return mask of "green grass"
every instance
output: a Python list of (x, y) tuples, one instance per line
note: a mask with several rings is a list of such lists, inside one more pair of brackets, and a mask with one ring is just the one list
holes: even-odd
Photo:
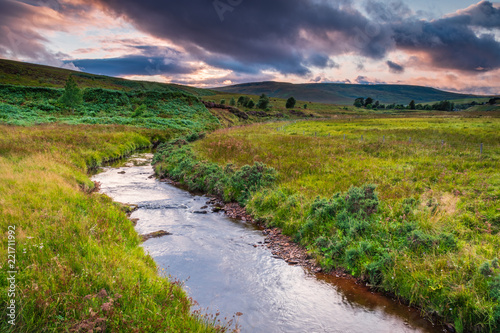
[[(100, 165), (107, 160), (121, 157), (141, 147), (147, 147), (160, 137), (165, 140), (178, 134), (174, 131), (160, 131), (118, 126), (79, 125), (75, 126), (57, 124), (31, 127), (0, 126), (0, 224), (3, 234), (0, 254), (3, 259), (0, 271), (0, 280), (2, 305), (0, 328), (1, 332), (86, 332), (90, 331), (125, 332), (210, 332), (225, 330), (213, 319), (193, 315), (190, 311), (191, 302), (178, 283), (161, 277), (152, 258), (146, 255), (140, 246), (140, 239), (121, 207), (106, 196), (93, 191), (94, 187), (87, 174), (88, 167)], [(16, 326), (8, 324), (6, 305), (11, 300), (8, 296), (7, 236), (9, 226), (15, 226), (16, 254)]]
[[(302, 100), (297, 101), (296, 106), (290, 110), (285, 107), (287, 98), (272, 97), (270, 104), (270, 111), (266, 112), (269, 116), (266, 118), (254, 117), (250, 116), (250, 120), (245, 122), (237, 119), (226, 119), (220, 116), (221, 111), (217, 109), (218, 114), (211, 110), (212, 113), (217, 116), (222, 123), (229, 123), (229, 126), (274, 120), (306, 119), (317, 118), (332, 118), (336, 119), (351, 118), (395, 117), (408, 116), (448, 116), (463, 117), (497, 116), (500, 109), (499, 105), (493, 106), (483, 105), (473, 107), (465, 111), (453, 112), (417, 110), (403, 110), (389, 109), (371, 110), (364, 108), (358, 108), (351, 105), (341, 105), (313, 102)], [(220, 92), (215, 95), (207, 96), (202, 97), (205, 100), (211, 100), (217, 103), (224, 99), (227, 105), (232, 97), (236, 100), (241, 96), (246, 96), (258, 102), (259, 96), (257, 95), (230, 93), (222, 93)], [(255, 111), (258, 109), (250, 109), (243, 107), (239, 107), (243, 112)], [(291, 114), (291, 110), (302, 112), (304, 115)], [(303, 108), (306, 103), (308, 108)], [(235, 117), (229, 114), (229, 117), (233, 118)], [(223, 115), (228, 112), (222, 112)]]
[(116, 124), (159, 129), (173, 129), (188, 132), (216, 128), (220, 126), (219, 122), (203, 105), (198, 98), (185, 92), (173, 91), (138, 90), (128, 91), (113, 90), (98, 88), (84, 88), (83, 93), (83, 103), (72, 110), (61, 105), (58, 100), (63, 93), (63, 89), (6, 85), (0, 85), (0, 123), (25, 126), (46, 123), (87, 124)]
[[(236, 168), (259, 161), (278, 170), (278, 179), (275, 187), (258, 191), (247, 204), (251, 212), (269, 225), (280, 227), (315, 254), (326, 269), (342, 267), (380, 289), (393, 292), (430, 313), (437, 313), (459, 331), (493, 332), (500, 327), (499, 281), (500, 271), (495, 263), (500, 245), (500, 173), (500, 119), (493, 117), (471, 118), (407, 118), (349, 119), (332, 121), (287, 123), (282, 131), (276, 131), (276, 124), (264, 124), (215, 131), (193, 145), (198, 160), (207, 160), (221, 165), (234, 164)], [(376, 184), (376, 194), (374, 198), (368, 184)], [(484, 146), (483, 155), (479, 151), (481, 142)]]

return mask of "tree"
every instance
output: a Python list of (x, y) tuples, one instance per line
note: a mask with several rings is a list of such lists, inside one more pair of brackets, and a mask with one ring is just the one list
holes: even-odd
[(364, 105), (365, 107), (370, 104), (373, 104), (374, 101), (373, 98), (368, 97), (368, 98), (365, 99)]
[(364, 106), (364, 98), (356, 98), (354, 104), (352, 104), (356, 107), (360, 107)]
[(309, 104), (304, 104), (304, 109), (307, 109), (308, 105)]
[(225, 99), (221, 99), (220, 102), (220, 104), (225, 105), (226, 104), (226, 100)]
[(411, 110), (415, 110), (416, 108), (415, 102), (416, 101), (412, 100), (409, 105), (409, 109)]
[(245, 106), (249, 108), (253, 108), (255, 105), (254, 101), (251, 99), (249, 99)]
[(248, 101), (248, 97), (242, 96), (241, 95), (238, 99), (237, 104), (243, 106), (245, 106), (246, 102), (247, 99)]
[(268, 96), (267, 96), (264, 94), (262, 94), (259, 99), (258, 103), (257, 104), (257, 108), (264, 110), (267, 109), (268, 106), (270, 101)]
[(296, 103), (296, 99), (292, 96), (293, 97), (288, 98), (286, 102), (286, 108), (291, 109), (289, 108), (294, 108)]
[(236, 99), (235, 101), (234, 97), (232, 97), (229, 104), (232, 106), (235, 106), (236, 104)]
[(70, 75), (67, 80), (65, 87), (64, 93), (59, 100), (60, 103), (73, 110), (76, 106), (80, 105), (83, 101), (83, 94), (80, 88), (79, 88), (74, 80), (72, 75)]
[(432, 107), (433, 110), (446, 111), (453, 111), (454, 109), (454, 103), (446, 100), (444, 101), (443, 101), (433, 104)]

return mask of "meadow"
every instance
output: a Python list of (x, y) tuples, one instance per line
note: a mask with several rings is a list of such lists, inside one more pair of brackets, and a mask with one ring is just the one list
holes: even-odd
[[(260, 124), (217, 130), (180, 153), (199, 162), (189, 163), (189, 178), (192, 183), (209, 183), (203, 170), (213, 163), (230, 172), (246, 165), (264, 165), (260, 168), (274, 168), (277, 172), (275, 185), (256, 188), (243, 202), (254, 216), (270, 226), (278, 226), (307, 248), (321, 263), (326, 270), (343, 269), (364, 280), (374, 288), (391, 292), (419, 307), (429, 316), (436, 316), (452, 323), (457, 331), (495, 332), (500, 326), (500, 270), (498, 258), (500, 223), (500, 120), (497, 113), (491, 112), (487, 118), (471, 112), (468, 117), (453, 117), (346, 119)], [(168, 152), (162, 157), (161, 172), (169, 172)]]
[[(150, 148), (154, 142), (170, 139), (180, 133), (173, 130), (155, 130), (122, 126), (44, 124), (32, 127), (0, 126), (0, 212), (3, 237), (0, 254), (3, 259), (0, 271), (0, 287), (5, 291), (9, 286), (9, 270), (15, 270), (16, 326), (8, 324), (6, 305), (1, 310), (0, 332), (56, 332), (122, 331), (217, 332), (225, 329), (214, 320), (191, 314), (191, 302), (178, 282), (170, 281), (157, 271), (156, 265), (140, 246), (140, 239), (126, 215), (127, 208), (98, 193), (94, 183), (89, 179), (88, 170), (108, 161), (121, 158), (141, 148)], [(12, 230), (15, 243), (15, 269), (9, 268), (7, 260), (8, 238), (8, 230)], [(9, 304), (11, 299), (7, 292), (2, 292), (2, 304)]]

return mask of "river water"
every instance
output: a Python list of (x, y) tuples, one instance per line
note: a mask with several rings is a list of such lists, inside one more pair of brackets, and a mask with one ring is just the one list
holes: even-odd
[(184, 288), (198, 304), (197, 308), (208, 314), (220, 313), (219, 318), (235, 318), (242, 332), (287, 332), (314, 332), (371, 333), (412, 332), (433, 333), (442, 331), (419, 316), (417, 311), (379, 294), (371, 292), (365, 287), (357, 285), (354, 281), (323, 274), (312, 274), (301, 267), (288, 265), (285, 261), (274, 257), (269, 249), (263, 246), (253, 247), (264, 243), (264, 234), (252, 224), (228, 218), (222, 213), (212, 213), (210, 207), (204, 209), (208, 214), (194, 213), (206, 205), (207, 197), (196, 195), (149, 177), (154, 173), (149, 161), (151, 154), (144, 154), (130, 160), (125, 166), (105, 168), (92, 179), (101, 183), (101, 191), (119, 202), (138, 205), (139, 209), (134, 212), (130, 218), (139, 218), (136, 229), (140, 235), (166, 229), (172, 235), (151, 239), (143, 243), (143, 247), (154, 259), (159, 267), (173, 278), (184, 282)]

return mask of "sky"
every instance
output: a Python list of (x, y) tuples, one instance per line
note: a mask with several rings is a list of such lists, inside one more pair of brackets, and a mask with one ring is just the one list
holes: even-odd
[(0, 0), (0, 58), (30, 62), (118, 77), (209, 87), (260, 81), (278, 81), (296, 83), (406, 84), (427, 86), (449, 91), (500, 96), (500, 3), (487, 1), (445, 0), (387, 0), (196, 0), (184, 1), (162, 0)]

